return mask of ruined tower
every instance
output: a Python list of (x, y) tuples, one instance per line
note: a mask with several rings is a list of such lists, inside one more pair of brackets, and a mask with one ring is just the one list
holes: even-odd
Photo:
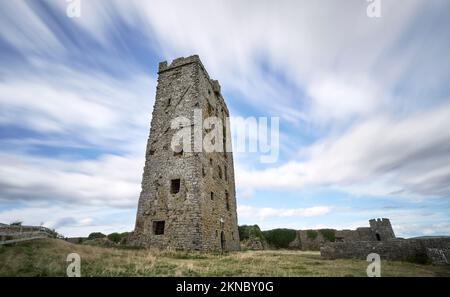
[[(146, 161), (142, 181), (142, 189), (139, 200), (135, 229), (130, 239), (132, 245), (188, 250), (219, 251), (239, 249), (239, 237), (237, 223), (233, 158), (231, 151), (231, 142), (229, 130), (229, 112), (222, 96), (219, 83), (210, 78), (197, 55), (184, 58), (175, 59), (169, 66), (166, 61), (159, 64), (158, 83), (146, 153)], [(221, 120), (224, 124), (220, 132), (221, 137), (215, 137), (212, 142), (227, 150), (208, 152), (198, 146), (197, 136), (204, 138), (211, 129), (219, 128), (213, 125), (199, 128), (197, 123), (212, 117)], [(181, 129), (193, 132), (189, 138), (184, 137), (179, 145), (173, 146), (174, 135)], [(173, 119), (182, 119), (184, 123), (174, 128)], [(190, 149), (186, 149), (187, 143)]]
[(373, 219), (369, 220), (370, 227), (377, 241), (385, 241), (391, 239), (395, 239), (395, 235), (389, 219), (385, 218), (381, 218), (383, 219)]

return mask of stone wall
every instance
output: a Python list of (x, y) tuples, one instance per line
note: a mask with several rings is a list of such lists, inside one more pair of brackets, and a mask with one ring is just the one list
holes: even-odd
[(376, 253), (380, 255), (381, 259), (390, 260), (413, 261), (413, 262), (427, 258), (427, 248), (447, 248), (450, 244), (450, 237), (443, 237), (441, 238), (419, 239), (396, 239), (385, 241), (364, 241), (344, 242), (326, 243), (320, 250), (322, 257), (327, 259), (348, 258), (366, 259), (367, 255), (371, 253)]
[(41, 226), (30, 226), (12, 225), (8, 225), (2, 224), (0, 227), (0, 233), (6, 235), (25, 233), (36, 232), (41, 232), (45, 233), (54, 234), (56, 237), (56, 233), (52, 230), (48, 228)]
[(427, 248), (426, 250), (426, 254), (433, 264), (440, 265), (450, 265), (450, 246), (443, 248)]
[[(320, 246), (321, 246), (330, 240), (325, 238), (321, 231), (322, 230), (297, 230), (297, 238), (289, 245), (291, 249), (292, 248), (304, 250), (319, 250)], [(336, 230), (332, 229), (327, 229), (334, 233), (336, 233)]]
[[(202, 124), (202, 120), (214, 116), (229, 123), (229, 113), (220, 91), (220, 86), (218, 82), (210, 79), (198, 56), (193, 56), (186, 58), (178, 58), (169, 65), (165, 62), (160, 63), (157, 90), (146, 154), (146, 158), (135, 228), (129, 239), (130, 244), (134, 245), (189, 250), (239, 250), (239, 237), (237, 223), (233, 160), (232, 152), (208, 152), (195, 150), (196, 143), (193, 137), (184, 140), (173, 149), (172, 144), (173, 135), (182, 129), (193, 130), (194, 135), (206, 135), (206, 129), (197, 130), (194, 125)], [(221, 139), (213, 140), (231, 146), (231, 138), (224, 128)], [(176, 129), (172, 129), (171, 124), (172, 120), (182, 117), (189, 122), (182, 124)], [(196, 123), (196, 115), (200, 117), (200, 123)], [(182, 148), (186, 145), (190, 146), (190, 151)]]
[[(319, 250), (321, 246), (329, 242), (344, 242), (367, 241), (386, 241), (395, 238), (395, 235), (391, 225), (389, 219), (384, 218), (382, 219), (373, 219), (369, 221), (371, 227), (360, 227), (355, 230), (350, 230), (346, 229), (342, 230), (328, 229), (306, 230), (298, 230), (297, 238), (289, 245), (291, 248), (305, 250)], [(324, 236), (325, 233), (329, 236)]]
[(377, 241), (382, 241), (388, 240), (396, 238), (395, 237), (395, 235), (389, 219), (383, 218), (381, 219), (373, 219), (369, 220), (370, 228), (374, 234)]
[(8, 240), (19, 239), (30, 238), (38, 236), (53, 238), (57, 237), (57, 233), (51, 229), (41, 226), (28, 226), (14, 225), (10, 225), (0, 224), (0, 241), (4, 241)]

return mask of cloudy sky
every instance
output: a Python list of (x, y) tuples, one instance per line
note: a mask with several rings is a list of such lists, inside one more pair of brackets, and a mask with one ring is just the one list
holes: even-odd
[(258, 224), (264, 229), (280, 227), (298, 228), (352, 228), (368, 225), (368, 218), (389, 217), (398, 236), (450, 235), (450, 16), (450, 2), (446, 0), (381, 0), (381, 18), (368, 18), (366, 11), (369, 4), (366, 0), (326, 1), (201, 1), (81, 0), (81, 18), (67, 17), (67, 0), (2, 0), (0, 8), (0, 222), (22, 221), (26, 224), (44, 224), (67, 236), (86, 235), (93, 231), (110, 232), (133, 230), (156, 84), (158, 62), (198, 53), (212, 78), (219, 79), (232, 117), (273, 116), (280, 118), (280, 154), (276, 163), (261, 164), (258, 153), (235, 153), (235, 163), (239, 224)]

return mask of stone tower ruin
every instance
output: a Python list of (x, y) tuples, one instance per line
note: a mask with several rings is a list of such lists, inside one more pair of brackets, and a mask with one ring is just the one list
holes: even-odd
[[(184, 250), (225, 251), (239, 249), (239, 238), (237, 222), (233, 157), (231, 151), (231, 142), (229, 130), (229, 112), (222, 96), (219, 83), (211, 79), (197, 55), (175, 59), (169, 66), (166, 61), (159, 64), (158, 82), (149, 138), (146, 151), (146, 159), (142, 181), (142, 189), (139, 200), (135, 229), (130, 238), (131, 245), (162, 248), (171, 248)], [(209, 130), (205, 128), (196, 129), (198, 120), (200, 116), (200, 123), (206, 119), (213, 117), (221, 120), (224, 124), (220, 132), (221, 137), (215, 137), (213, 143), (218, 144), (226, 150), (207, 152), (203, 149), (198, 150), (197, 136), (205, 137)], [(181, 144), (173, 146), (174, 135), (181, 129), (193, 132), (189, 139), (183, 138)], [(184, 119), (184, 124), (174, 128), (173, 119)]]
[(381, 218), (383, 219), (373, 219), (369, 220), (370, 228), (372, 231), (377, 241), (387, 241), (385, 240), (395, 239), (395, 235), (389, 219), (385, 218)]

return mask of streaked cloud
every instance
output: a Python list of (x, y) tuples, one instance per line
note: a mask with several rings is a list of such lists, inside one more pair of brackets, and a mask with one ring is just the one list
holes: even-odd
[(237, 210), (239, 218), (242, 218), (248, 220), (266, 220), (272, 218), (300, 217), (314, 217), (326, 215), (331, 211), (330, 207), (322, 206), (317, 206), (306, 208), (299, 208), (295, 209), (293, 208), (285, 209), (265, 207), (255, 207), (244, 205), (239, 205)]
[[(131, 229), (140, 186), (144, 155), (156, 85), (157, 62), (198, 53), (210, 74), (221, 82), (232, 116), (281, 116), (281, 150), (279, 163), (267, 166), (258, 163), (259, 158), (247, 154), (235, 155), (239, 215), (245, 220), (259, 220), (266, 226), (323, 226), (323, 219), (330, 219), (334, 226), (356, 226), (371, 216), (387, 214), (394, 219), (395, 227), (405, 234), (431, 234), (430, 230), (448, 233), (448, 201), (437, 207), (433, 201), (447, 201), (450, 196), (450, 136), (446, 127), (450, 126), (450, 97), (449, 20), (444, 12), (450, 8), (447, 0), (403, 0), (383, 2), (382, 19), (373, 20), (365, 15), (367, 2), (362, 0), (338, 1), (181, 1), (101, 0), (83, 1), (81, 19), (70, 19), (65, 15), (66, 1), (3, 1), (0, 5), (0, 56), (4, 65), (0, 71), (0, 221), (12, 221), (16, 218), (60, 228), (67, 234), (83, 234), (87, 232)], [(297, 192), (324, 189), (339, 193), (350, 199), (366, 199), (365, 208), (375, 208), (374, 212), (350, 211), (361, 215), (350, 222), (340, 223), (338, 202), (323, 195), (312, 202)], [(414, 219), (423, 221), (410, 228), (412, 219), (404, 215), (403, 209), (408, 209), (410, 200), (439, 215), (432, 218), (418, 213)], [(262, 193), (290, 192), (290, 198), (279, 208), (276, 198), (263, 200)], [(388, 212), (380, 201), (387, 198), (402, 204)], [(299, 218), (301, 225), (286, 220)], [(117, 213), (112, 224), (107, 223)]]
[(336, 188), (358, 195), (415, 197), (419, 196), (430, 197), (450, 197), (449, 183), (450, 175), (450, 133), (448, 129), (442, 128), (450, 125), (450, 105), (443, 105), (429, 111), (405, 118), (375, 117), (355, 125), (342, 135), (326, 138), (300, 151), (305, 161), (291, 161), (281, 166), (258, 171), (253, 171), (238, 169), (236, 175), (239, 186), (262, 188), (298, 188), (312, 186), (327, 186)]

